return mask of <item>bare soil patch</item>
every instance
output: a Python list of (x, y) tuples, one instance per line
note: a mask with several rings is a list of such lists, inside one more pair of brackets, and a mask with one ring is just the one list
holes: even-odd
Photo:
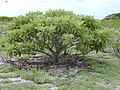
[(6, 64), (7, 63), (8, 63), (12, 65), (16, 66), (21, 69), (26, 70), (30, 70), (31, 68), (44, 69), (56, 69), (54, 70), (58, 69), (57, 70), (59, 69), (63, 71), (66, 70), (72, 70), (72, 71), (76, 70), (80, 71), (82, 70), (87, 71), (91, 71), (93, 70), (89, 65), (85, 64), (84, 59), (83, 57), (76, 55), (70, 55), (72, 56), (68, 55), (64, 55), (60, 58), (63, 58), (57, 63), (56, 63), (48, 57), (38, 56), (33, 56), (26, 59), (14, 59), (4, 60)]

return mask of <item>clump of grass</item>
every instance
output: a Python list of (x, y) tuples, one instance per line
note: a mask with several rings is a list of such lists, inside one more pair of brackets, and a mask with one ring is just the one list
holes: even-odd
[(0, 66), (0, 73), (5, 73), (12, 72), (18, 70), (16, 68), (10, 65), (6, 65), (4, 64)]
[(22, 83), (20, 84), (7, 84), (0, 86), (0, 90), (49, 90), (49, 88), (47, 87), (42, 87), (35, 85), (34, 85), (31, 83)]
[(34, 75), (30, 72), (23, 72), (21, 75), (22, 78), (26, 80), (32, 80), (33, 82), (34, 78)]
[(2, 80), (0, 83), (5, 84), (12, 83), (12, 81), (10, 80)]
[(50, 70), (51, 71), (45, 70), (40, 70), (36, 72), (35, 70), (35, 73), (33, 73), (34, 69), (31, 70), (33, 71), (24, 72), (21, 76), (22, 78), (27, 80), (31, 80), (38, 84), (51, 83), (55, 83), (55, 85), (57, 81), (58, 82), (60, 83), (61, 82), (58, 76), (59, 74), (56, 72), (54, 72)]
[(0, 78), (13, 78), (21, 76), (17, 73), (13, 72), (8, 72), (10, 73), (2, 73), (0, 74)]

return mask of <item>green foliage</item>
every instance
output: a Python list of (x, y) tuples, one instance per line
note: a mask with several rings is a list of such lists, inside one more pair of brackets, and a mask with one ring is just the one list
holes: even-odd
[(37, 69), (36, 68), (32, 68), (31, 70), (32, 74), (36, 74), (37, 73)]
[(15, 67), (8, 65), (1, 65), (0, 68), (0, 73), (4, 73), (13, 72), (18, 69), (15, 68)]
[(0, 90), (49, 90), (49, 88), (47, 86), (45, 87), (35, 85), (32, 83), (20, 83), (18, 84), (10, 84), (2, 85), (0, 86)]
[(110, 46), (111, 45), (117, 57), (120, 58), (120, 20), (119, 19), (117, 20), (109, 19), (111, 20), (103, 20), (101, 21), (101, 25), (104, 27), (106, 27), (114, 31), (111, 32), (114, 32), (110, 35), (113, 37), (113, 41), (112, 39)]
[(14, 17), (1, 16), (0, 17), (0, 21), (8, 22), (12, 20), (13, 20)]
[(112, 44), (112, 47), (117, 57), (120, 58), (120, 32), (116, 32), (116, 35), (115, 33), (114, 38), (115, 38)]
[(101, 20), (101, 25), (105, 27), (111, 28), (116, 30), (120, 28), (120, 20)]
[(32, 80), (33, 82), (34, 78), (35, 75), (30, 72), (24, 72), (26, 73), (21, 73), (21, 77), (26, 80)]
[(62, 81), (57, 77), (59, 76), (57, 72), (51, 71), (40, 70), (35, 73), (30, 72), (26, 72), (22, 74), (21, 75), (23, 79), (27, 80), (31, 80), (38, 84), (52, 83), (57, 84), (61, 84)]
[(0, 83), (4, 84), (11, 83), (13, 82), (10, 80), (3, 80), (1, 81), (0, 82)]
[(100, 26), (99, 21), (95, 20), (93, 17), (89, 16), (77, 15), (72, 12), (68, 11), (60, 10), (50, 10), (44, 13), (40, 12), (30, 12), (28, 13), (24, 16), (19, 16), (13, 19), (13, 20), (9, 26), (7, 28), (5, 37), (2, 38), (1, 43), (4, 48), (10, 56), (15, 56), (19, 55), (20, 56), (23, 54), (32, 54), (36, 52), (41, 52), (47, 55), (57, 62), (62, 54), (64, 54), (62, 52), (72, 47), (74, 47), (74, 49), (80, 52), (85, 55), (91, 51), (95, 50), (97, 52), (102, 49), (105, 48), (109, 40), (108, 39), (109, 35), (109, 31), (104, 29)]
[(104, 20), (116, 20), (120, 19), (120, 13), (114, 13), (116, 14), (111, 14), (105, 17)]
[(8, 72), (10, 73), (4, 73), (0, 74), (0, 78), (13, 78), (21, 76), (17, 73), (13, 72)]

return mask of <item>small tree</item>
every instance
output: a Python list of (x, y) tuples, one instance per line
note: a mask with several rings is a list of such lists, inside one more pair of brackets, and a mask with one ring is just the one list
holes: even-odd
[(120, 57), (120, 20), (118, 19), (119, 20), (114, 20), (110, 19), (112, 20), (103, 20), (101, 21), (101, 25), (104, 27), (106, 27), (110, 29), (111, 29), (111, 35), (113, 40), (111, 42), (109, 46), (113, 48), (114, 52), (119, 59)]
[(92, 17), (90, 16), (77, 15), (72, 12), (68, 11), (60, 10), (50, 10), (44, 13), (40, 12), (31, 12), (27, 14), (24, 16), (19, 16), (15, 18), (7, 28), (6, 33), (6, 35), (2, 38), (2, 42), (5, 49), (10, 56), (14, 56), (18, 55), (21, 56), (21, 54), (32, 54), (36, 52), (41, 52), (47, 55), (52, 58), (55, 62), (57, 62), (61, 59), (60, 58), (64, 51), (69, 50), (67, 49), (73, 48), (77, 51), (81, 52), (82, 54), (86, 54), (93, 50), (97, 51), (101, 50), (106, 47), (108, 40), (109, 31), (105, 30), (99, 26), (99, 22)]
[(120, 58), (120, 32), (118, 31), (114, 31), (113, 38), (114, 36), (114, 39), (112, 43), (112, 47), (117, 57)]

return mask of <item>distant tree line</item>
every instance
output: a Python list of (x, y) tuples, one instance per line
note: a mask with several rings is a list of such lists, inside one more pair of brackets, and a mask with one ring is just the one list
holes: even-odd
[(103, 20), (116, 20), (120, 19), (120, 13), (113, 13), (115, 14), (111, 14), (105, 17)]

